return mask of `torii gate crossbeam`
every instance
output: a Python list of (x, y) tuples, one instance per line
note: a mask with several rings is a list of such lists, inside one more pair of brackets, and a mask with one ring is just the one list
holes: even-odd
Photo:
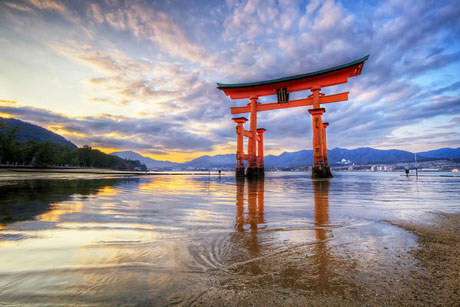
[[(335, 85), (347, 83), (349, 78), (360, 75), (364, 64), (369, 55), (358, 60), (342, 65), (310, 73), (283, 78), (250, 83), (230, 84), (217, 83), (217, 88), (221, 90), (232, 99), (250, 99), (248, 106), (230, 108), (232, 114), (250, 113), (250, 130), (245, 130), (243, 126), (248, 120), (243, 117), (233, 118), (237, 126), (237, 134), (236, 177), (245, 176), (244, 161), (248, 161), (246, 176), (250, 178), (264, 176), (263, 143), (263, 134), (266, 129), (257, 128), (257, 112), (305, 106), (313, 106), (308, 111), (312, 116), (313, 150), (314, 155), (312, 173), (312, 178), (323, 178), (332, 177), (327, 158), (326, 133), (327, 123), (323, 123), (322, 116), (326, 110), (320, 105), (330, 103), (348, 100), (348, 92), (330, 95), (325, 95), (320, 92), (322, 88)], [(289, 101), (289, 93), (308, 89), (313, 93), (306, 98)], [(260, 96), (278, 95), (278, 102), (261, 104), (258, 100)], [(244, 137), (248, 137), (248, 155), (244, 154), (243, 145)]]

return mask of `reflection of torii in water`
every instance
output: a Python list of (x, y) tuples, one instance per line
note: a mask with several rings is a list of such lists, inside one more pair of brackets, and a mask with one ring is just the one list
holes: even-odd
[[(327, 227), (329, 224), (329, 203), (328, 199), (329, 193), (329, 180), (313, 180), (314, 202), (315, 202), (314, 211), (314, 220), (316, 242), (313, 253), (310, 258), (315, 263), (315, 269), (314, 273), (317, 277), (317, 284), (309, 286), (320, 291), (329, 291), (332, 273), (328, 268), (332, 259), (327, 246), (328, 235)], [(244, 226), (249, 224), (250, 228), (250, 239), (248, 243), (245, 247), (248, 251), (250, 259), (259, 258), (261, 246), (258, 237), (258, 223), (265, 223), (264, 216), (264, 180), (248, 180), (247, 191), (247, 204), (248, 206), (247, 217), (244, 216), (245, 182), (244, 178), (236, 181), (236, 227), (238, 232), (242, 233), (246, 232)]]
[(251, 237), (250, 244), (248, 244), (248, 250), (250, 258), (259, 256), (259, 249), (260, 247), (257, 239), (258, 223), (265, 223), (264, 218), (264, 180), (248, 180), (247, 190), (248, 196), (247, 200), (248, 208), (247, 218), (244, 217), (244, 212), (245, 178), (235, 180), (236, 182), (237, 196), (236, 194), (237, 205), (236, 224), (238, 232), (245, 232), (244, 225), (249, 223)]
[(315, 246), (315, 253), (314, 257), (317, 258), (317, 263), (318, 289), (325, 290), (327, 291), (330, 285), (329, 278), (331, 274), (328, 269), (331, 257), (327, 245), (327, 230), (326, 228), (329, 224), (329, 203), (328, 199), (329, 193), (329, 180), (314, 180), (313, 184), (315, 207), (314, 211), (315, 223), (315, 232), (317, 243)]

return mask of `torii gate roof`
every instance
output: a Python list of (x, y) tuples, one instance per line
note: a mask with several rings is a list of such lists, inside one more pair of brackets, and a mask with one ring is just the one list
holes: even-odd
[(219, 89), (231, 98), (236, 99), (249, 98), (255, 96), (263, 96), (276, 94), (276, 89), (287, 88), (287, 92), (292, 92), (310, 89), (317, 86), (324, 87), (346, 83), (350, 77), (356, 76), (360, 74), (365, 61), (369, 58), (369, 54), (361, 59), (350, 62), (349, 63), (326, 69), (299, 75), (275, 79), (256, 82), (233, 84), (229, 84), (217, 83)]

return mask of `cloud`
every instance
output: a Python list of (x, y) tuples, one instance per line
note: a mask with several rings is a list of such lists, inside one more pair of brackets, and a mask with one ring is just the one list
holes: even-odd
[(86, 144), (96, 147), (107, 148), (130, 149), (148, 152), (162, 152), (179, 151), (183, 152), (206, 151), (211, 151), (217, 142), (205, 136), (190, 132), (182, 123), (183, 117), (171, 117), (167, 119), (155, 118), (142, 118), (142, 119), (108, 115), (80, 117), (76, 118), (38, 108), (4, 106), (0, 106), (0, 112), (12, 115), (16, 118), (30, 122), (56, 130), (74, 132), (64, 136), (79, 146)]
[(28, 0), (27, 2), (32, 5), (42, 10), (53, 10), (61, 12), (63, 12), (67, 11), (67, 7), (60, 1), (50, 0)]
[(14, 104), (18, 102), (15, 101), (2, 99), (1, 100), (0, 98), (0, 103)]
[(93, 90), (96, 95), (102, 92), (112, 95), (111, 99), (104, 98), (106, 102), (115, 104), (124, 105), (134, 102), (156, 104), (159, 109), (168, 109), (172, 107), (162, 103), (176, 99), (184, 95), (183, 93), (193, 89), (197, 82), (197, 78), (193, 74), (189, 74), (177, 65), (164, 62), (153, 63), (149, 60), (143, 59), (134, 59), (122, 51), (117, 49), (103, 50), (96, 49), (89, 45), (79, 43), (75, 41), (68, 41), (65, 43), (59, 43), (55, 42), (49, 43), (49, 46), (59, 54), (69, 58), (77, 62), (94, 69), (96, 73), (101, 73), (105, 75), (104, 77), (97, 77), (88, 79), (87, 83)]
[(305, 6), (299, 1), (270, 1), (262, 3), (253, 0), (235, 4), (224, 22), (225, 30), (222, 36), (223, 40), (236, 42), (235, 48), (224, 50), (221, 56), (226, 58), (228, 63), (222, 70), (227, 78), (248, 80), (253, 81), (304, 73), (342, 64), (348, 61), (359, 58), (367, 54), (368, 50), (361, 51), (355, 47), (362, 45), (363, 40), (354, 26), (354, 17), (341, 6), (333, 1), (314, 1)]
[(91, 3), (89, 6), (87, 13), (89, 17), (93, 19), (98, 23), (103, 23), (105, 20), (100, 8), (98, 4), (96, 3)]
[(109, 52), (105, 52), (97, 49), (90, 45), (73, 40), (69, 40), (64, 43), (55, 42), (51, 42), (48, 44), (51, 49), (64, 56), (68, 57), (88, 66), (93, 68), (97, 71), (103, 73), (115, 74), (120, 73), (128, 74), (129, 73), (137, 73), (145, 71), (151, 68), (147, 61), (136, 61), (119, 49), (113, 49)]
[[(460, 8), (455, 1), (408, 1), (384, 0), (374, 3), (325, 0), (299, 1), (249, 0), (214, 3), (212, 13), (190, 2), (177, 6), (177, 2), (145, 1), (122, 2), (117, 1), (77, 2), (34, 1), (13, 3), (52, 14), (71, 15), (78, 19), (68, 29), (88, 34), (72, 40), (54, 36), (40, 41), (56, 53), (90, 69), (84, 81), (85, 91), (83, 97), (95, 104), (106, 104), (109, 110), (123, 110), (122, 117), (103, 115), (69, 119), (65, 115), (55, 123), (80, 134), (88, 128), (91, 136), (74, 139), (109, 146), (130, 146), (152, 152), (165, 152), (169, 150), (191, 150), (229, 147), (236, 140), (229, 107), (248, 102), (231, 100), (215, 88), (215, 82), (234, 83), (264, 80), (314, 71), (342, 64), (370, 53), (361, 75), (349, 80), (348, 84), (323, 90), (327, 93), (350, 91), (350, 101), (326, 105), (325, 120), (330, 122), (328, 144), (341, 147), (407, 145), (409, 137), (401, 134), (405, 127), (413, 127), (434, 119), (446, 120), (443, 130), (454, 129), (454, 119), (460, 116), (458, 96), (460, 85), (458, 70), (460, 51), (457, 41), (460, 36)], [(311, 147), (311, 116), (304, 109), (260, 113), (258, 122), (267, 129), (266, 145), (272, 148), (298, 149)], [(44, 120), (57, 114), (43, 109), (35, 109), (32, 115)], [(33, 117), (24, 110), (15, 109), (18, 116)], [(18, 16), (22, 16), (20, 9), (7, 4)], [(422, 137), (413, 136), (422, 145), (427, 143)], [(456, 134), (445, 134), (445, 139), (454, 140)], [(141, 111), (142, 118), (134, 119)], [(272, 96), (265, 101), (275, 101)]]
[(245, 2), (236, 2), (230, 5), (232, 12), (229, 16), (227, 16), (224, 23), (225, 27), (225, 31), (223, 35), (226, 40), (233, 41), (241, 41), (247, 39), (252, 40), (262, 35), (271, 35), (275, 36), (290, 30), (300, 13), (297, 8), (299, 5), (299, 1), (273, 1), (252, 0)]
[(23, 0), (29, 7), (33, 7), (41, 11), (54, 11), (58, 13), (72, 23), (81, 26), (81, 21), (74, 12), (71, 11), (62, 1), (56, 0)]
[(31, 8), (25, 5), (23, 5), (19, 3), (9, 2), (4, 3), (9, 7), (17, 10), (29, 13), (31, 13), (33, 12)]
[(130, 31), (136, 38), (147, 40), (153, 42), (157, 48), (169, 56), (176, 57), (199, 63), (204, 61), (204, 51), (202, 47), (191, 42), (183, 30), (165, 13), (154, 9), (148, 4), (142, 1), (133, 1), (128, 3), (123, 7), (116, 5), (103, 5), (91, 4), (88, 9), (88, 15), (98, 23), (106, 22), (110, 26), (119, 31)]

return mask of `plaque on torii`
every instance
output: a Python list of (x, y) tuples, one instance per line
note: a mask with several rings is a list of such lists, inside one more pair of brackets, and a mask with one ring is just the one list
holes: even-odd
[[(233, 118), (236, 124), (237, 142), (236, 167), (236, 177), (246, 176), (249, 178), (264, 177), (263, 142), (263, 135), (265, 129), (257, 128), (257, 112), (307, 106), (313, 106), (308, 110), (312, 117), (313, 145), (313, 156), (312, 178), (325, 178), (332, 177), (327, 158), (326, 133), (327, 123), (323, 123), (322, 116), (325, 111), (321, 104), (343, 101), (348, 101), (348, 92), (329, 95), (321, 94), (321, 88), (347, 83), (348, 78), (360, 75), (364, 64), (369, 55), (358, 60), (342, 65), (314, 72), (283, 78), (250, 83), (230, 84), (217, 83), (219, 89), (232, 99), (250, 99), (249, 105), (231, 108), (231, 114), (250, 113), (249, 130), (245, 130), (243, 124), (249, 120), (241, 116)], [(307, 90), (313, 92), (306, 99), (289, 100), (289, 93)], [(258, 100), (260, 96), (277, 95), (277, 102), (261, 104)], [(244, 137), (248, 137), (248, 144), (247, 155), (243, 152)], [(245, 174), (244, 163), (247, 159), (247, 169)]]

